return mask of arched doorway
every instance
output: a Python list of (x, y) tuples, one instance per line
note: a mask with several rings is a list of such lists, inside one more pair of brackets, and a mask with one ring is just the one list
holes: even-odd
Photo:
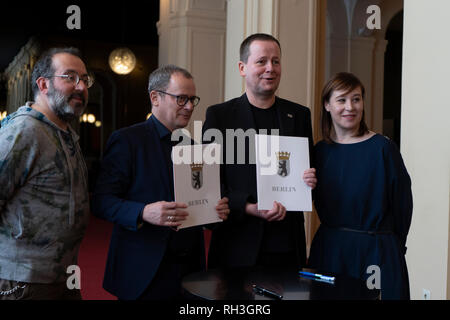
[(383, 134), (391, 139), (400, 147), (401, 108), (402, 80), (402, 57), (403, 35), (403, 10), (394, 16), (389, 23), (385, 36), (388, 43), (386, 48), (384, 72), (384, 86), (383, 109)]

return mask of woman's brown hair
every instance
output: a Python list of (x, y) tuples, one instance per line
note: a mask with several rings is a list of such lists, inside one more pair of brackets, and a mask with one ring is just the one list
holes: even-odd
[[(322, 91), (322, 97), (321, 101), (322, 105), (321, 118), (321, 126), (322, 136), (324, 140), (328, 143), (333, 143), (331, 136), (333, 125), (330, 113), (325, 109), (325, 105), (329, 102), (332, 95), (334, 91), (339, 90), (344, 90), (346, 94), (352, 91), (357, 88), (361, 88), (363, 102), (364, 102), (365, 92), (365, 88), (361, 81), (354, 75), (350, 73), (344, 72), (340, 72), (333, 76), (327, 83), (324, 87)], [(365, 122), (365, 110), (363, 113), (358, 132), (356, 136), (362, 136), (369, 131), (367, 126)]]

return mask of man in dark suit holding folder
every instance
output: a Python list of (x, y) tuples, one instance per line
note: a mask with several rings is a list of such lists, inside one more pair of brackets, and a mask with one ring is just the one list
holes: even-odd
[[(238, 134), (243, 132), (277, 129), (282, 136), (308, 137), (311, 150), (313, 144), (310, 109), (275, 96), (281, 77), (281, 49), (279, 41), (270, 35), (264, 34), (254, 34), (245, 39), (241, 45), (240, 52), (239, 73), (245, 79), (246, 89), (242, 96), (208, 108), (203, 129), (204, 133), (209, 129), (217, 129), (222, 133), (223, 143), (224, 161), (228, 161), (226, 152), (233, 143), (234, 155), (233, 163), (225, 163), (221, 169), (222, 193), (229, 198), (230, 214), (228, 220), (213, 230), (209, 255), (209, 267), (277, 266), (301, 267), (305, 265), (306, 255), (304, 221), (303, 212), (287, 212), (282, 203), (274, 202), (271, 210), (257, 210), (256, 166), (251, 161), (250, 139), (254, 139), (254, 134), (248, 134), (245, 143), (245, 155), (240, 153), (235, 137), (230, 137), (226, 130), (232, 129)], [(313, 189), (316, 183), (315, 169), (308, 169), (304, 175), (304, 181)], [(239, 163), (236, 158), (245, 159), (245, 163)]]
[[(120, 299), (146, 299), (169, 300), (182, 298), (181, 291), (181, 278), (188, 273), (203, 270), (205, 263), (203, 232), (200, 227), (175, 230), (187, 216), (187, 204), (174, 202), (173, 172), (172, 168), (171, 149), (177, 143), (171, 140), (172, 131), (186, 127), (192, 114), (194, 107), (199, 103), (193, 79), (188, 71), (169, 64), (156, 70), (149, 77), (149, 94), (152, 106), (152, 116), (145, 122), (115, 131), (109, 139), (99, 175), (93, 200), (93, 213), (114, 223), (103, 285), (105, 289)], [(229, 213), (227, 199), (221, 199), (216, 207), (219, 217), (224, 220)]]

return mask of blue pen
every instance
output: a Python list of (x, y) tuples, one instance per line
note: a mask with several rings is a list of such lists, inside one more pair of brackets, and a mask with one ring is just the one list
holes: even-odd
[(308, 277), (312, 278), (329, 282), (333, 282), (335, 281), (335, 277), (327, 276), (319, 274), (308, 272), (303, 271), (299, 271), (299, 274), (302, 276)]

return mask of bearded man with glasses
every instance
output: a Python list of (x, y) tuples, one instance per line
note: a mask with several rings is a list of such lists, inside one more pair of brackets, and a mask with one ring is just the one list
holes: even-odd
[(81, 299), (80, 289), (70, 290), (67, 285), (68, 277), (73, 274), (67, 273), (68, 267), (77, 264), (78, 251), (89, 220), (89, 198), (86, 166), (78, 142), (78, 137), (68, 122), (81, 116), (88, 102), (88, 89), (93, 83), (79, 52), (76, 48), (53, 48), (43, 54), (34, 67), (32, 75), (32, 85), (35, 101), (27, 103), (2, 121), (0, 132), (0, 300), (29, 299)]
[[(201, 99), (195, 95), (196, 90), (192, 75), (184, 69), (173, 65), (167, 65), (156, 70), (150, 75), (148, 89), (153, 115), (146, 121), (114, 132), (109, 139), (99, 175), (93, 200), (93, 213), (104, 219), (114, 223), (103, 286), (108, 291), (122, 300), (173, 300), (183, 298), (181, 284), (182, 278), (189, 273), (200, 271), (205, 268), (205, 257), (202, 227), (196, 227), (175, 231), (187, 217), (186, 204), (174, 202), (173, 172), (171, 154), (172, 147), (177, 143), (171, 139), (172, 133), (187, 126), (194, 108)], [(224, 221), (228, 215), (228, 198), (222, 198), (216, 206), (217, 215)]]

